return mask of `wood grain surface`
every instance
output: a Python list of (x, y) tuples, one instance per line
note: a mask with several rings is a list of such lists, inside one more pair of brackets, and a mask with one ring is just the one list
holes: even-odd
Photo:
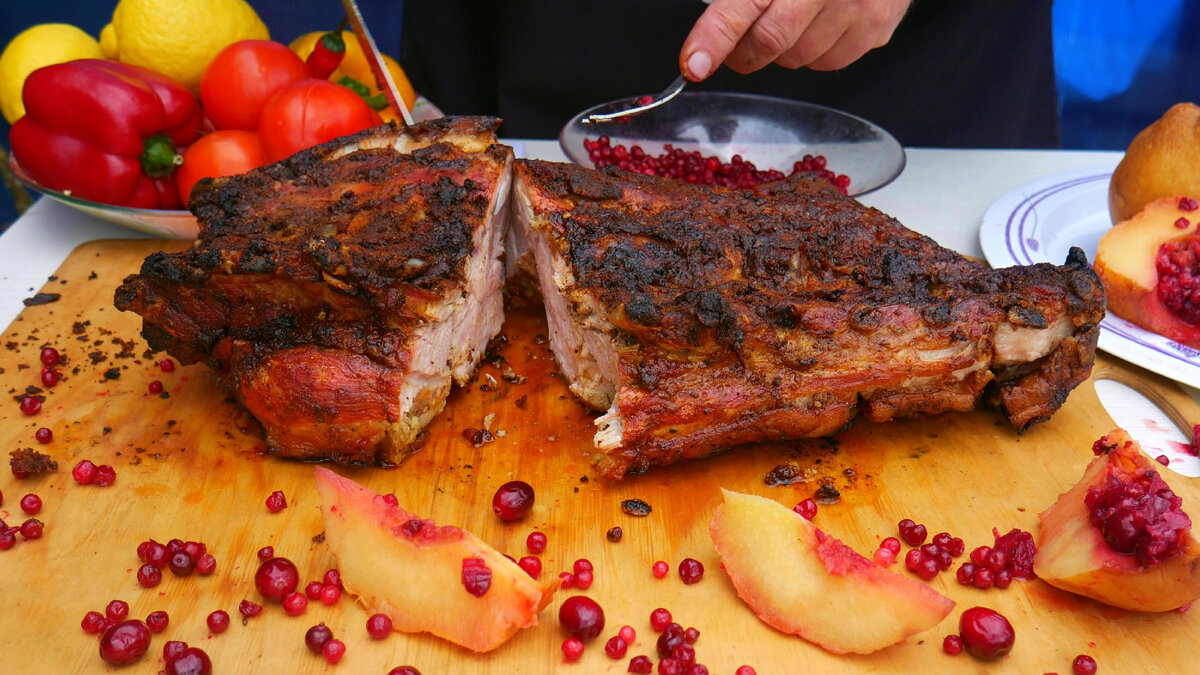
[[(77, 249), (41, 291), (62, 294), (57, 302), (27, 307), (2, 336), (0, 379), (10, 402), (0, 408), (0, 440), (5, 451), (31, 446), (58, 461), (58, 471), (20, 480), (0, 470), (1, 518), (18, 525), (24, 519), (17, 502), (30, 491), (44, 499), (45, 537), (0, 553), (0, 673), (103, 672), (96, 639), (79, 628), (83, 615), (118, 597), (130, 603), (134, 618), (165, 609), (172, 619), (144, 659), (121, 672), (157, 673), (165, 640), (183, 640), (207, 650), (218, 673), (385, 672), (406, 663), (426, 673), (624, 673), (630, 656), (655, 653), (650, 610), (666, 606), (680, 624), (699, 628), (698, 661), (724, 675), (747, 663), (761, 673), (912, 672), (1069, 673), (1074, 655), (1091, 653), (1103, 672), (1186, 672), (1194, 667), (1200, 612), (1144, 614), (1118, 610), (1061, 592), (1037, 580), (984, 591), (959, 586), (951, 569), (929, 583), (959, 604), (937, 628), (870, 656), (837, 656), (767, 627), (737, 598), (716, 557), (706, 526), (724, 488), (764, 495), (790, 507), (828, 481), (841, 492), (840, 502), (821, 507), (816, 524), (868, 556), (905, 516), (964, 538), (969, 548), (992, 543), (991, 528), (1037, 530), (1036, 516), (1081, 477), (1094, 440), (1115, 426), (1087, 381), (1053, 419), (1018, 436), (993, 412), (984, 411), (879, 425), (861, 423), (831, 439), (747, 447), (710, 459), (652, 471), (615, 483), (598, 479), (589, 467), (593, 415), (573, 399), (556, 373), (539, 307), (510, 311), (498, 352), (523, 382), (506, 382), (495, 365), (485, 365), (470, 387), (454, 391), (445, 412), (430, 425), (424, 448), (400, 467), (337, 470), (381, 492), (395, 492), (406, 510), (465, 528), (515, 558), (526, 554), (525, 536), (535, 528), (548, 534), (543, 574), (556, 575), (584, 556), (596, 565), (591, 595), (605, 608), (608, 627), (575, 665), (562, 663), (557, 605), (575, 591), (560, 591), (533, 627), (490, 654), (477, 655), (426, 634), (399, 634), (374, 642), (365, 632), (366, 611), (348, 596), (332, 608), (313, 602), (301, 617), (289, 617), (275, 604), (243, 625), (236, 611), (240, 599), (261, 600), (253, 586), (257, 549), (268, 544), (298, 565), (305, 583), (335, 564), (325, 545), (313, 540), (323, 529), (311, 465), (267, 457), (254, 421), (223, 397), (213, 373), (200, 364), (162, 372), (139, 336), (140, 318), (112, 308), (113, 289), (153, 250), (180, 248), (179, 242), (95, 241)], [(1018, 638), (1011, 656), (993, 665), (941, 652), (942, 636), (956, 632), (960, 611), (977, 604), (996, 608), (1011, 619)], [(205, 541), (219, 562), (212, 577), (165, 575), (159, 587), (145, 590), (135, 582), (137, 544), (148, 538)], [(494, 489), (510, 479), (524, 479), (537, 489), (537, 503), (526, 521), (503, 524), (489, 509)], [(1102, 367), (1153, 390), (1184, 419), (1200, 420), (1195, 404), (1167, 380), (1102, 357)], [(38, 416), (20, 413), (17, 398), (39, 380), (41, 347), (54, 345), (67, 359)], [(323, 620), (349, 648), (342, 663), (332, 667), (303, 647), (304, 631)], [(69, 470), (84, 458), (116, 467), (118, 481), (109, 488), (75, 485)], [(637, 629), (638, 639), (620, 662), (605, 657), (602, 643), (624, 623)], [(684, 557), (698, 558), (707, 570), (702, 582), (685, 587), (674, 570)], [(774, 467), (791, 462), (807, 480), (771, 488), (763, 480)], [(204, 617), (219, 608), (235, 617), (228, 632), (210, 636)], [(648, 501), (654, 511), (642, 519), (623, 514), (620, 500), (634, 497)], [(1200, 514), (1194, 480), (1174, 476), (1187, 508)], [(476, 448), (463, 433), (486, 425), (503, 436)], [(270, 514), (263, 503), (274, 489), (286, 492), (288, 509)], [(673, 573), (658, 581), (650, 572), (654, 560), (669, 561)], [(39, 446), (33, 434), (42, 425), (54, 431), (53, 443)], [(624, 528), (621, 542), (609, 543), (604, 533), (615, 525)], [(168, 396), (147, 393), (152, 380), (161, 380)]]

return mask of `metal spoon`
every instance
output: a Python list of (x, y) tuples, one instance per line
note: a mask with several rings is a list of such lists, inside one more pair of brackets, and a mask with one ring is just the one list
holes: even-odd
[(641, 114), (667, 103), (681, 92), (686, 85), (686, 81), (681, 73), (663, 92), (653, 96), (645, 96), (631, 100), (631, 107), (616, 112), (593, 114), (583, 118), (581, 122), (586, 125), (607, 123), (615, 121), (620, 121), (633, 116)]

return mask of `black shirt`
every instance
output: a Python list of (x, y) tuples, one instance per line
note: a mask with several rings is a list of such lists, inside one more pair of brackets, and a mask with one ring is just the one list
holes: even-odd
[[(678, 74), (678, 56), (684, 40), (706, 5), (696, 0), (501, 0), (411, 0), (405, 4), (401, 44), (402, 64), (417, 90), (449, 114), (491, 114), (505, 119), (500, 133), (510, 137), (555, 138), (564, 123), (577, 112), (603, 101), (660, 91)], [(1051, 0), (916, 0), (888, 43), (841, 71), (789, 70), (773, 65), (746, 76), (723, 67), (703, 84), (689, 84), (689, 90), (743, 91), (803, 100), (845, 110), (880, 124), (907, 146), (954, 147), (1059, 147), (1059, 136), (1051, 32)]]

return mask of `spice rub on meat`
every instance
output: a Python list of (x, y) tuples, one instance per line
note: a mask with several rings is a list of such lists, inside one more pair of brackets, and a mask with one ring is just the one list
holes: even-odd
[(575, 394), (592, 407), (608, 411), (597, 419), (595, 466), (610, 479), (683, 459), (704, 456), (740, 443), (831, 435), (860, 415), (874, 422), (974, 408), (982, 399), (998, 406), (1016, 429), (1050, 417), (1091, 370), (1104, 303), (1102, 287), (1079, 250), (1074, 249), (1063, 267), (1048, 264), (993, 270), (945, 248), (818, 181), (800, 176), (747, 191), (706, 187), (611, 170), (599, 172), (563, 164), (518, 160), (515, 165), (513, 241), (540, 278), (554, 352)]
[(184, 253), (151, 255), (116, 291), (116, 306), (144, 317), (143, 334), (153, 349), (165, 350), (185, 363), (206, 362), (217, 371), (228, 394), (245, 406), (264, 427), (269, 452), (288, 457), (370, 463), (402, 461), (429, 420), (442, 410), (453, 381), (466, 383), (502, 322), (502, 255), (512, 157), (512, 148), (495, 143), (499, 121), (491, 118), (446, 118), (403, 129), (386, 125), (316, 147), (246, 175), (199, 182), (189, 203), (201, 226), (198, 242)]

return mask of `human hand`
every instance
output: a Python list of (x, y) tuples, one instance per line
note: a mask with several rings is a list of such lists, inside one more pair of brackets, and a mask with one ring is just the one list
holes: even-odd
[(746, 74), (760, 69), (773, 62), (787, 68), (807, 67), (816, 70), (833, 70), (848, 66), (871, 49), (885, 45), (910, 5), (912, 0), (712, 0), (711, 4), (699, 18), (685, 41), (680, 54), (680, 69), (689, 80), (702, 81), (712, 74), (722, 62), (738, 73)]

